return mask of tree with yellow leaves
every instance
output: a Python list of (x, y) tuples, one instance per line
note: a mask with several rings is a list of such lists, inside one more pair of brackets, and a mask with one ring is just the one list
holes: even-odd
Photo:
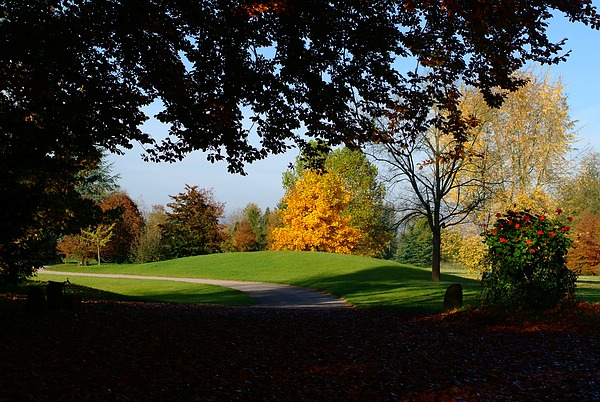
[(116, 224), (114, 223), (110, 225), (104, 224), (100, 224), (94, 228), (91, 227), (87, 229), (82, 230), (81, 235), (86, 241), (89, 244), (95, 249), (97, 257), (97, 264), (101, 266), (101, 250), (110, 240), (113, 236), (113, 230)]
[(478, 128), (481, 132), (475, 145), (476, 151), (485, 157), (472, 162), (481, 165), (493, 196), (488, 199), (485, 210), (488, 216), (507, 209), (525, 209), (533, 211), (552, 210), (556, 209), (557, 188), (569, 175), (574, 166), (568, 158), (576, 141), (575, 122), (570, 119), (565, 86), (560, 80), (553, 77), (547, 72), (538, 74), (533, 70), (522, 73), (522, 77), (528, 80), (528, 84), (518, 91), (508, 94), (502, 107), (498, 109), (491, 108), (485, 104), (481, 95), (472, 89), (465, 91), (462, 106), (480, 120), (482, 126)]
[[(552, 211), (561, 206), (567, 207), (571, 214), (575, 209), (563, 201), (558, 205), (561, 186), (567, 199), (578, 186), (573, 181), (567, 180), (573, 169), (569, 156), (576, 141), (575, 122), (570, 119), (566, 95), (564, 91), (565, 85), (548, 73), (536, 74), (535, 69), (520, 74), (529, 83), (518, 91), (506, 95), (506, 99), (501, 108), (495, 109), (486, 105), (481, 94), (471, 88), (464, 89), (461, 107), (463, 113), (476, 116), (480, 124), (476, 129), (478, 134), (470, 149), (483, 157), (467, 159), (458, 174), (463, 181), (476, 178), (485, 188), (474, 188), (461, 187), (463, 198), (468, 200), (483, 191), (486, 195), (481, 205), (471, 216), (473, 221), (481, 223), (488, 221), (498, 212), (514, 209), (527, 210), (535, 212)], [(481, 259), (482, 253), (481, 238), (477, 232), (461, 230), (460, 251), (457, 256), (463, 267), (473, 271), (486, 269)], [(458, 192), (449, 193), (450, 198), (460, 202)], [(585, 204), (579, 199), (578, 205)], [(591, 200), (595, 197), (584, 197)]]
[(344, 188), (343, 182), (336, 174), (330, 173), (321, 174), (307, 169), (303, 174), (289, 190), (281, 202), (287, 207), (278, 211), (281, 217), (283, 226), (273, 229), (271, 236), (271, 249), (278, 250), (317, 251), (334, 253), (351, 254), (355, 252), (362, 237), (362, 231), (351, 226), (352, 217), (344, 213), (346, 206), (350, 203), (352, 196), (351, 192)]
[(379, 179), (377, 167), (371, 162), (363, 152), (347, 148), (332, 149), (322, 142), (312, 141), (306, 144), (297, 158), (295, 166), (283, 174), (282, 183), (287, 192), (308, 170), (319, 174), (329, 173), (338, 177), (341, 181), (345, 190), (350, 196), (350, 200), (344, 208), (342, 215), (351, 217), (350, 226), (358, 230), (362, 233), (361, 239), (353, 254), (377, 258), (381, 258), (390, 252), (390, 245), (395, 233), (392, 208), (385, 202), (385, 188)]

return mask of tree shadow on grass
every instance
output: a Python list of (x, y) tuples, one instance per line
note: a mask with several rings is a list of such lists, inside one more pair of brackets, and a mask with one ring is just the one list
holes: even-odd
[(331, 276), (316, 276), (300, 281), (296, 285), (326, 291), (343, 298), (357, 307), (366, 308), (379, 308), (400, 310), (408, 314), (433, 314), (443, 311), (443, 300), (446, 289), (450, 284), (459, 283), (463, 286), (464, 304), (479, 305), (478, 297), (481, 289), (479, 280), (465, 278), (455, 275), (442, 273), (442, 282), (432, 282), (430, 270), (409, 266), (387, 265), (383, 261), (381, 266), (346, 274)]
[[(201, 287), (206, 290), (203, 292), (183, 291), (179, 293), (165, 293), (155, 289), (150, 288), (144, 291), (138, 289), (137, 292), (142, 294), (133, 295), (109, 291), (72, 283), (65, 286), (64, 290), (66, 295), (79, 295), (84, 301), (89, 300), (123, 301), (128, 302), (152, 302), (175, 303), (186, 303), (208, 305), (239, 306), (248, 306), (253, 304), (252, 299), (244, 293), (236, 290), (222, 287), (214, 287), (210, 291), (206, 291), (207, 287)], [(2, 290), (17, 294), (26, 295), (29, 289), (33, 287), (38, 287), (43, 288), (45, 294), (47, 282), (43, 281), (27, 281), (24, 285)]]
[(209, 305), (238, 306), (248, 306), (253, 304), (252, 299), (242, 292), (227, 288), (221, 288), (221, 290), (215, 290), (208, 292), (191, 292), (167, 293), (151, 289), (144, 291), (138, 291), (138, 295), (131, 295), (116, 293), (90, 288), (83, 286), (75, 286), (74, 293), (80, 288), (83, 298), (106, 300), (135, 301), (167, 303), (179, 303)]

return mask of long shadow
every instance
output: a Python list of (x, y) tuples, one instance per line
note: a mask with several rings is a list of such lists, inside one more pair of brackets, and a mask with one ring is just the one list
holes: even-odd
[(382, 260), (382, 265), (377, 267), (346, 274), (330, 276), (316, 276), (299, 281), (296, 285), (327, 291), (360, 307), (367, 308), (372, 307), (398, 309), (408, 313), (420, 314), (427, 313), (435, 313), (443, 311), (443, 299), (446, 288), (453, 283), (459, 283), (463, 286), (464, 298), (464, 304), (479, 304), (478, 295), (480, 291), (480, 284), (478, 280), (465, 278), (455, 275), (442, 273), (441, 282), (433, 282), (431, 278), (431, 271), (408, 266), (388, 265)]
[[(115, 292), (108, 291), (73, 283), (65, 287), (65, 294), (72, 294), (81, 296), (83, 300), (101, 300), (116, 301), (149, 302), (188, 303), (210, 305), (237, 306), (248, 306), (252, 305), (252, 299), (232, 289), (224, 288), (220, 291), (214, 291), (210, 293), (164, 293), (159, 290), (149, 289), (144, 294), (136, 295), (131, 295)], [(27, 287), (38, 287), (45, 288), (45, 284), (37, 283), (21, 289), (13, 289), (18, 293), (26, 293)]]
[(215, 291), (207, 294), (201, 293), (166, 293), (151, 289), (138, 295), (130, 295), (102, 290), (80, 285), (70, 285), (69, 293), (80, 294), (83, 298), (105, 300), (132, 301), (157, 302), (178, 303), (188, 303), (210, 305), (241, 306), (247, 306), (252, 304), (252, 299), (240, 296), (240, 292), (226, 288), (220, 291)]

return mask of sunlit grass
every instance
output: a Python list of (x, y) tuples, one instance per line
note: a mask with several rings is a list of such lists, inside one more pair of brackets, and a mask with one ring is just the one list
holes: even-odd
[(577, 283), (576, 294), (577, 298), (582, 301), (591, 303), (600, 302), (600, 277), (596, 276), (580, 276)]
[[(246, 306), (252, 304), (251, 298), (245, 293), (225, 287), (211, 285), (170, 281), (88, 277), (77, 277), (68, 277), (70, 284), (66, 288), (66, 293), (80, 294), (85, 298), (96, 298), (116, 300), (125, 300), (159, 302), (192, 303), (211, 305)], [(52, 275), (39, 274), (37, 279), (43, 281), (61, 281), (65, 279)]]
[[(355, 306), (363, 308), (390, 308), (413, 313), (435, 313), (443, 310), (443, 299), (446, 288), (452, 283), (459, 283), (463, 286), (464, 304), (478, 305), (480, 289), (479, 275), (467, 273), (457, 268), (442, 268), (442, 282), (432, 282), (430, 269), (388, 261), (347, 255), (308, 252), (271, 251), (247, 253), (229, 253), (190, 257), (147, 264), (132, 264), (79, 267), (72, 265), (53, 267), (53, 269), (81, 272), (108, 273), (217, 279), (270, 282), (306, 287), (323, 291), (343, 298)], [(582, 277), (577, 289), (577, 294), (582, 300), (591, 302), (600, 301), (600, 282), (593, 277)], [(152, 287), (163, 288), (155, 283)]]
[(442, 274), (442, 282), (432, 282), (430, 269), (420, 268), (389, 261), (346, 255), (302, 252), (257, 252), (255, 253), (230, 253), (191, 257), (155, 263), (95, 266), (86, 267), (64, 266), (52, 268), (84, 272), (203, 278), (269, 282), (301, 286), (324, 291), (343, 298), (357, 307), (370, 308), (391, 308), (405, 310), (409, 312), (437, 312), (443, 310), (443, 298), (445, 290), (451, 283), (461, 283), (463, 287), (465, 304), (478, 304), (479, 283), (475, 280), (454, 275)]

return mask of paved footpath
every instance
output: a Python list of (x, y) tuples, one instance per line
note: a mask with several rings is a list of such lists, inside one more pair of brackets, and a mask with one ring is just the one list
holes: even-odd
[(343, 300), (321, 292), (305, 288), (277, 284), (258, 282), (250, 282), (227, 280), (149, 276), (118, 274), (106, 274), (80, 273), (60, 271), (54, 271), (46, 269), (40, 269), (38, 273), (62, 276), (66, 278), (76, 276), (100, 277), (130, 279), (162, 280), (217, 285), (238, 290), (248, 294), (254, 301), (254, 307), (259, 308), (284, 308), (315, 309), (337, 309), (350, 308), (350, 306)]

